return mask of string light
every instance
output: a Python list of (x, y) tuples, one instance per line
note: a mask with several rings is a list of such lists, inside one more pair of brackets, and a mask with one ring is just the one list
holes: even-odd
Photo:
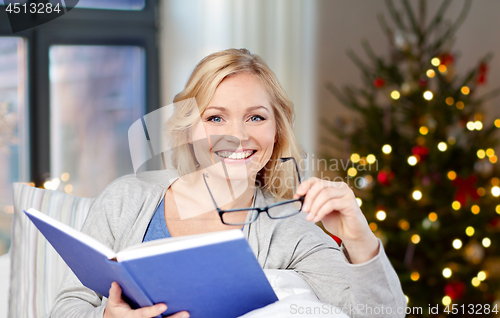
[(474, 277), (471, 282), (474, 287), (478, 287), (479, 286), (481, 282), (478, 277)]
[(468, 122), (467, 122), (466, 126), (469, 131), (473, 131), (475, 129), (475, 125), (474, 122), (470, 121)]
[(382, 210), (378, 210), (380, 211), (377, 211), (376, 216), (377, 219), (381, 221), (385, 220), (386, 218), (386, 212)]
[(357, 169), (353, 167), (352, 167), (348, 169), (347, 174), (351, 177), (353, 177), (357, 175)]
[(451, 106), (452, 105), (454, 104), (454, 99), (451, 97), (447, 97), (445, 101), (447, 105)]
[(438, 69), (441, 73), (445, 73), (447, 71), (447, 67), (444, 65), (440, 65), (438, 68)]
[(448, 268), (444, 268), (442, 272), (442, 275), (446, 278), (448, 278), (452, 276), (452, 271), (451, 269), (447, 267)]
[(408, 161), (407, 159), (409, 165), (413, 166), (417, 164), (417, 159), (416, 157), (412, 155), (413, 156), (408, 157)]
[(459, 239), (455, 239), (452, 244), (453, 247), (458, 250), (459, 249), (462, 247), (462, 241)]
[(500, 128), (500, 119), (496, 119), (494, 122), (494, 125), (498, 128)]
[(472, 213), (477, 215), (480, 211), (480, 207), (478, 205), (474, 205), (471, 207), (471, 211)]
[(376, 158), (373, 154), (369, 154), (366, 159), (369, 164), (371, 164), (375, 163), (376, 159)]
[(405, 219), (401, 219), (398, 223), (399, 226), (402, 230), (407, 231), (409, 229), (410, 225)]
[(359, 207), (361, 207), (363, 202), (361, 201), (363, 200), (358, 197), (356, 199), (356, 200), (358, 204)]
[(444, 296), (442, 299), (442, 303), (445, 307), (446, 306), (450, 305), (451, 301), (451, 298), (448, 296)]
[(482, 243), (482, 245), (486, 248), (487, 248), (491, 245), (491, 241), (488, 237), (484, 237), (486, 238), (483, 238)]
[(494, 149), (490, 148), (489, 147), (486, 151), (486, 155), (489, 157), (491, 157), (495, 155)]
[(425, 91), (423, 94), (424, 99), (428, 100), (432, 100), (433, 96), (433, 93), (430, 91)]
[(448, 172), (447, 177), (451, 180), (455, 180), (456, 178), (456, 172), (451, 170), (451, 171)]
[(498, 197), (500, 196), (500, 187), (498, 186), (494, 186), (493, 188), (492, 186), (491, 192), (493, 196)]
[(498, 156), (494, 155), (489, 158), (490, 162), (494, 164), (495, 163), (496, 163), (498, 158), (496, 157)]
[(485, 156), (485, 151), (483, 149), (479, 149), (477, 152), (477, 156), (479, 159), (483, 159)]
[(427, 70), (426, 74), (429, 78), (433, 78), (435, 75), (435, 71), (431, 69)]
[(456, 141), (454, 137), (452, 136), (450, 136), (447, 140), (450, 145), (451, 145), (455, 144)]
[(479, 187), (477, 190), (478, 195), (480, 196), (484, 196), (486, 194), (486, 190), (482, 187)]
[(442, 152), (443, 152), (447, 150), (447, 146), (445, 142), (440, 142), (437, 147), (438, 147), (438, 149)]
[(497, 205), (495, 209), (496, 213), (499, 214), (500, 214), (500, 205)]
[(458, 201), (453, 201), (452, 206), (453, 209), (455, 210), (459, 210), (461, 206), (460, 202)]
[(352, 153), (350, 158), (353, 163), (355, 163), (359, 162), (360, 158), (360, 155), (356, 153)]
[(431, 59), (431, 63), (432, 65), (437, 67), (438, 66), (442, 63), (441, 62), (439, 58), (435, 57)]
[(461, 89), (462, 94), (467, 95), (470, 93), (470, 89), (466, 86), (463, 86)]
[(462, 101), (458, 101), (456, 104), (456, 108), (460, 110), (464, 108), (465, 105), (464, 104)]
[(487, 277), (486, 272), (482, 271), (480, 271), (477, 276), (477, 277), (480, 281), (484, 281), (486, 278)]
[(470, 237), (474, 235), (475, 231), (475, 230), (472, 226), (468, 226), (466, 229), (466, 235)]
[(385, 144), (382, 148), (383, 153), (386, 154), (390, 154), (392, 152), (392, 148), (389, 144)]
[(371, 222), (369, 225), (370, 229), (374, 232), (376, 231), (378, 227), (376, 223), (375, 222)]
[(70, 184), (66, 184), (68, 185), (65, 185), (64, 189), (65, 193), (70, 194), (71, 194), (71, 193), (73, 190), (73, 186)]
[(428, 131), (428, 128), (425, 126), (421, 126), (419, 130), (420, 134), (425, 135), (427, 135)]
[(392, 99), (397, 100), (400, 98), (400, 94), (397, 90), (393, 90), (395, 91), (392, 91), (390, 95)]
[(434, 222), (436, 221), (438, 217), (436, 213), (434, 212), (430, 212), (432, 213), (429, 213), (428, 217), (430, 221)]
[(420, 277), (420, 276), (418, 272), (415, 271), (411, 273), (411, 279), (414, 281), (418, 281)]
[(477, 130), (481, 130), (483, 127), (483, 125), (481, 121), (478, 121), (474, 122), (474, 128)]
[(411, 238), (412, 243), (417, 244), (420, 242), (420, 236), (418, 234), (414, 234)]
[(412, 194), (413, 199), (417, 201), (421, 199), (422, 197), (422, 192), (418, 190), (415, 190)]
[(62, 173), (61, 175), (61, 179), (64, 183), (65, 182), (69, 180), (70, 174), (66, 172), (64, 173)]
[(407, 304), (409, 303), (409, 298), (406, 294), (405, 296)]

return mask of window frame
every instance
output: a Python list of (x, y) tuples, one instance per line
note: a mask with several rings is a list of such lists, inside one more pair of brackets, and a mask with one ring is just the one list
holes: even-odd
[(5, 6), (0, 4), (0, 36), (11, 36), (24, 38), (27, 42), (28, 98), (27, 97), (29, 149), (30, 156), (29, 163), (30, 177), (35, 186), (41, 187), (50, 176), (50, 92), (49, 69), (49, 50), (52, 45), (110, 45), (139, 46), (143, 48), (145, 53), (145, 114), (160, 108), (159, 83), (158, 25), (157, 20), (159, 9), (159, 0), (145, 0), (145, 7), (139, 11), (96, 9), (80, 9), (76, 7), (59, 18), (33, 28), (12, 34)]

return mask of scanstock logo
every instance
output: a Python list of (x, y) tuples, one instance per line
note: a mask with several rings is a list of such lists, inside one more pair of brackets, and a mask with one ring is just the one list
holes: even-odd
[(51, 21), (67, 13), (71, 10), (78, 4), (79, 0), (3, 0), (4, 4), (1, 8), (6, 11), (13, 33), (14, 33), (29, 29)]

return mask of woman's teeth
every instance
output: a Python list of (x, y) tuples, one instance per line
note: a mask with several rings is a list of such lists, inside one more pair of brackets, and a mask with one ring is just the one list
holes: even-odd
[(255, 152), (257, 151), (253, 150), (250, 150), (248, 151), (241, 152), (221, 151), (216, 151), (215, 153), (219, 156), (223, 158), (234, 159), (238, 160), (239, 159), (245, 159), (249, 157)]

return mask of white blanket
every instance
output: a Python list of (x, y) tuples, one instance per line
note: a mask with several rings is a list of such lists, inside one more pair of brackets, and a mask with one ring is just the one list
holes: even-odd
[(344, 313), (339, 308), (326, 304), (320, 302), (308, 284), (301, 278), (299, 274), (292, 270), (287, 270), (265, 269), (264, 271), (279, 300), (276, 302), (267, 306), (248, 313), (239, 318), (284, 318), (307, 317), (327, 317), (348, 318), (348, 316)]

